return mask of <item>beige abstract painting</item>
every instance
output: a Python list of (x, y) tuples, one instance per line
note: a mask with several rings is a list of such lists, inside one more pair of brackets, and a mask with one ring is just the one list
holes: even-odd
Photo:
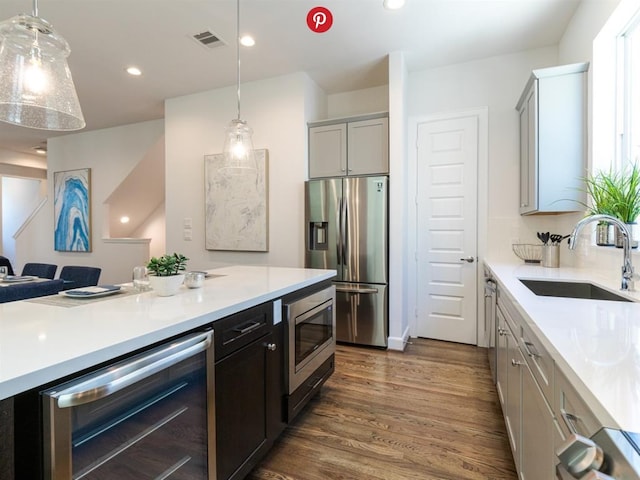
[(245, 175), (227, 176), (221, 170), (225, 157), (221, 154), (205, 155), (205, 249), (210, 250), (267, 252), (268, 248), (268, 151), (264, 149), (254, 151), (258, 169)]

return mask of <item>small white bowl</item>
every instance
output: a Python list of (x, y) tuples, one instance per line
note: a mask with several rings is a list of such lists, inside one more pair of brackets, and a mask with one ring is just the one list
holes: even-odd
[(185, 274), (185, 278), (184, 283), (188, 288), (198, 288), (202, 287), (205, 277), (205, 273), (198, 271), (190, 271)]

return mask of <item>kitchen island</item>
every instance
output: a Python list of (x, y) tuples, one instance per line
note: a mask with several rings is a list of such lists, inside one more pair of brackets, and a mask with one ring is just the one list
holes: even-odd
[[(114, 411), (109, 418), (96, 418), (92, 428), (97, 432), (114, 432), (116, 442), (127, 422), (118, 421), (143, 411), (166, 397), (168, 402), (185, 401), (179, 412), (194, 412), (184, 418), (175, 433), (189, 432), (194, 442), (209, 438), (209, 463), (207, 467), (207, 448), (184, 461), (198, 472), (209, 468), (208, 478), (214, 478), (217, 464), (217, 479), (242, 479), (271, 446), (286, 425), (283, 415), (286, 358), (283, 304), (329, 286), (335, 270), (237, 266), (211, 270), (202, 288), (190, 289), (183, 286), (176, 296), (159, 298), (153, 291), (137, 293), (128, 285), (120, 292), (103, 298), (77, 299), (46, 297), (0, 305), (0, 426), (4, 435), (0, 450), (1, 480), (13, 479), (13, 455), (15, 451), (15, 478), (49, 478), (47, 466), (59, 463), (50, 461), (50, 448), (45, 448), (43, 460), (39, 456), (42, 446), (64, 444), (58, 438), (51, 442), (47, 425), (65, 425), (62, 437), (69, 441), (70, 407), (81, 410), (88, 401), (93, 402), (81, 415), (93, 416), (93, 411)], [(89, 389), (94, 400), (85, 400), (82, 392), (79, 402), (43, 408), (44, 422), (40, 423), (41, 390), (47, 389), (55, 395), (58, 385), (100, 368), (100, 372), (117, 372), (120, 364), (155, 355), (179, 347), (193, 357), (179, 356), (172, 371), (160, 360), (146, 383), (143, 376), (119, 395)], [(124, 464), (151, 474), (140, 456), (141, 461), (121, 460)], [(55, 478), (67, 478), (65, 454), (56, 450), (63, 460), (61, 470), (56, 466)], [(328, 363), (314, 393), (333, 371), (332, 354)], [(144, 441), (152, 446), (168, 444), (151, 436)], [(173, 421), (158, 434), (172, 436)], [(114, 451), (131, 452), (135, 457), (135, 449), (121, 446)], [(15, 408), (15, 450), (11, 438)], [(208, 434), (197, 432), (206, 420)], [(172, 394), (188, 387), (180, 398)], [(166, 471), (181, 467), (183, 459)], [(82, 435), (94, 438), (95, 434), (85, 431)], [(109, 437), (100, 433), (100, 442)], [(76, 420), (72, 420), (75, 438)]]
[(329, 279), (335, 275), (335, 271), (327, 270), (269, 267), (233, 266), (213, 270), (200, 289), (187, 289), (184, 285), (175, 297), (159, 297), (151, 292), (91, 301), (86, 305), (68, 308), (53, 306), (29, 301), (11, 302), (0, 305), (0, 400), (134, 351), (265, 302)]

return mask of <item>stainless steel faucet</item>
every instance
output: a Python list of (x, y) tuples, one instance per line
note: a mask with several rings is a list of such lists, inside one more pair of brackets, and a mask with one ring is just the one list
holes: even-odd
[(632, 265), (631, 252), (631, 234), (627, 225), (617, 218), (609, 215), (601, 214), (596, 214), (584, 218), (577, 223), (573, 231), (569, 237), (569, 249), (574, 250), (576, 246), (579, 234), (583, 227), (588, 224), (593, 222), (602, 221), (613, 224), (619, 229), (622, 235), (623, 245), (623, 250), (624, 262), (622, 268), (621, 290), (626, 291), (634, 291), (634, 269)]

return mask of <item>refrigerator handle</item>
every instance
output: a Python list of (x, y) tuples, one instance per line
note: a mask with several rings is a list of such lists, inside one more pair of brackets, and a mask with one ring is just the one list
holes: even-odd
[(348, 203), (347, 199), (343, 199), (343, 211), (341, 228), (342, 234), (342, 251), (343, 265), (348, 268), (349, 235), (348, 237), (348, 218), (349, 214)]
[(338, 223), (337, 230), (336, 249), (337, 265), (342, 265), (342, 246), (343, 232), (342, 228), (343, 220), (342, 215), (343, 217), (343, 200), (344, 199), (340, 198), (338, 206)]

